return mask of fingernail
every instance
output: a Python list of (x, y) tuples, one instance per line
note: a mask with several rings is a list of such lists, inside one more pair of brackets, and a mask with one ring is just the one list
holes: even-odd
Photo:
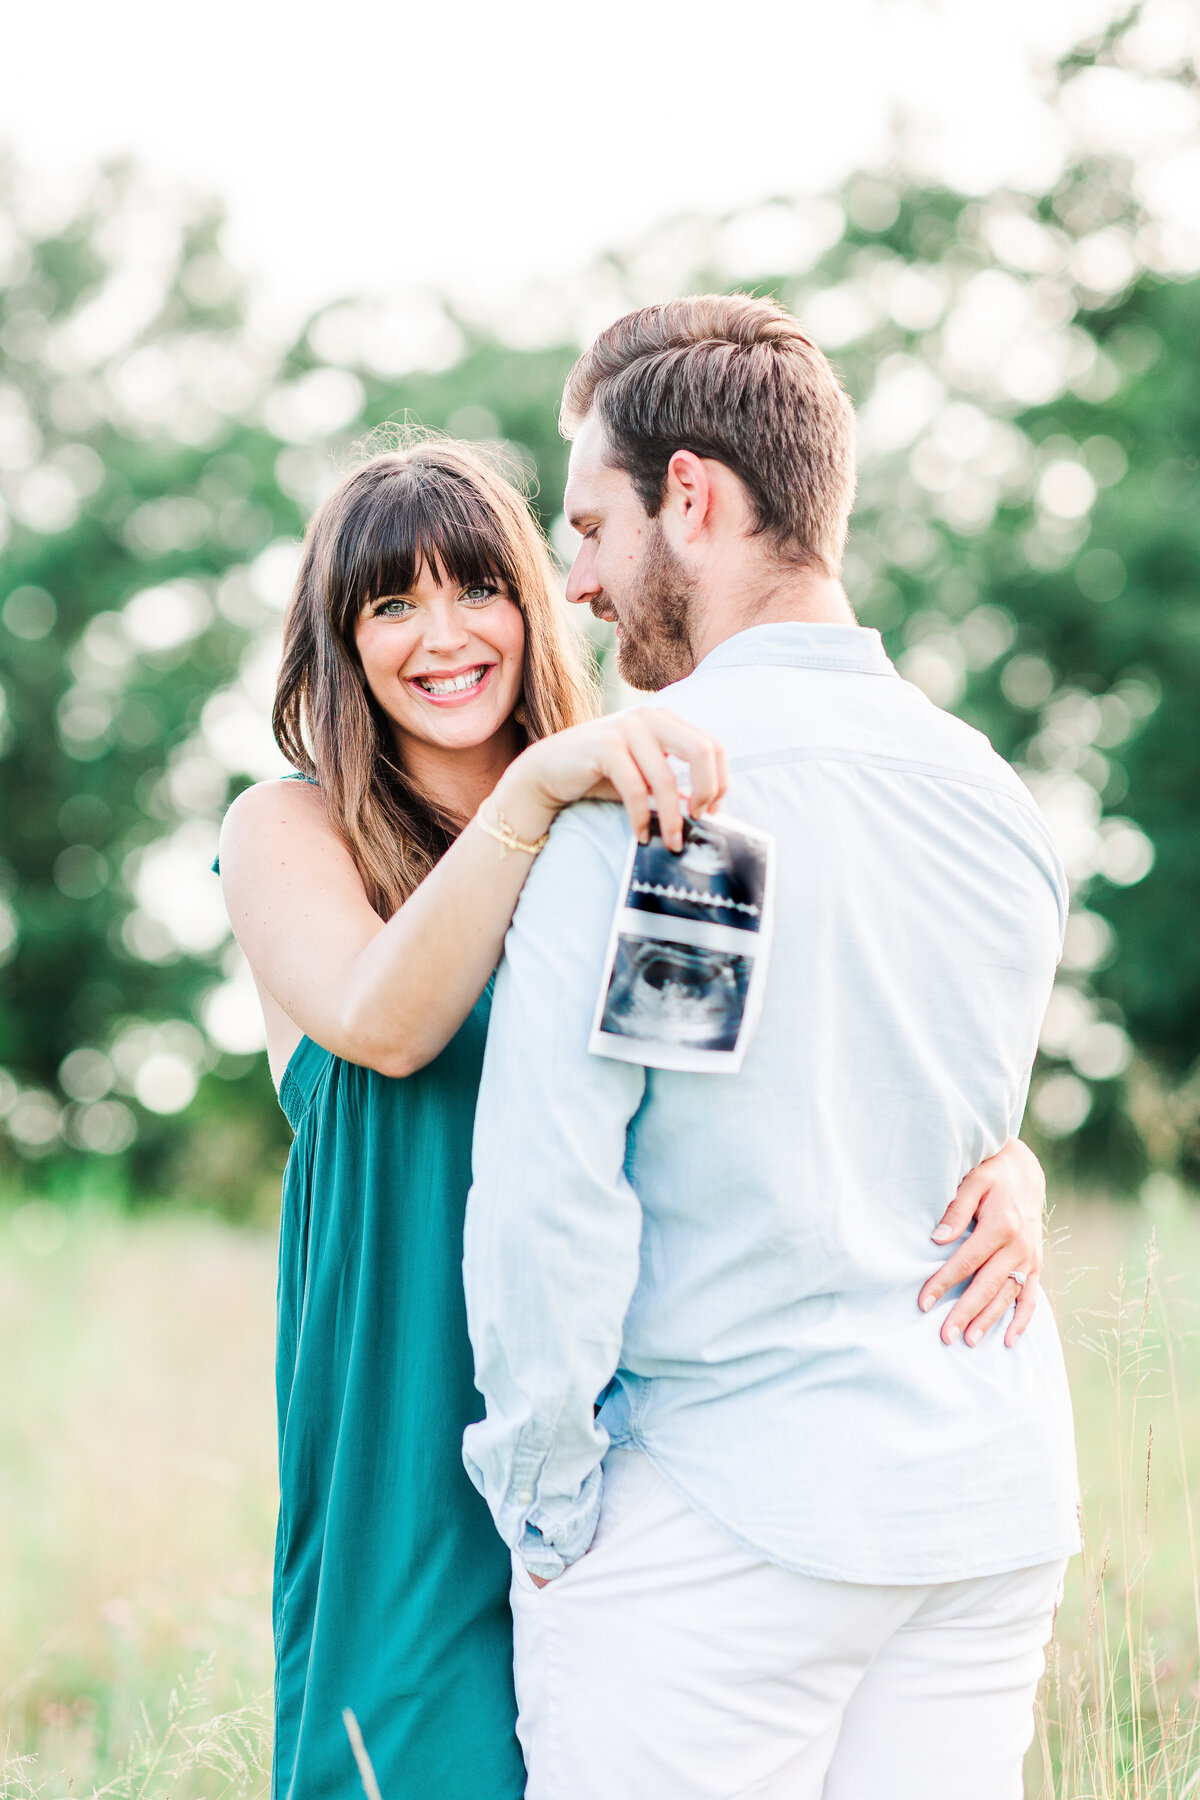
[(944, 1341), (948, 1344), (954, 1343), (958, 1338), (960, 1334), (960, 1328), (956, 1325), (951, 1325), (943, 1332)]
[(965, 1338), (966, 1344), (971, 1347), (975, 1347), (979, 1341), (981, 1333), (974, 1331), (968, 1331)]
[(934, 1296), (923, 1296), (919, 1298), (919, 1303), (920, 1309), (924, 1312), (928, 1312), (934, 1303)]
[(940, 1223), (931, 1234), (933, 1240), (939, 1242), (945, 1241), (951, 1234), (951, 1227)]

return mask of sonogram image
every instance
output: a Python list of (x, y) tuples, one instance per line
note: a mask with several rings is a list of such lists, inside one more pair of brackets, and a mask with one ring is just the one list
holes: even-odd
[(749, 986), (750, 959), (734, 952), (657, 939), (620, 935), (601, 1025), (603, 1032), (662, 1045), (717, 1051), (731, 1051), (737, 1043)]
[(629, 909), (706, 922), (739, 931), (758, 932), (762, 923), (767, 861), (766, 844), (708, 821), (684, 819), (684, 850), (676, 855), (662, 842), (656, 817), (652, 817), (650, 842), (636, 850), (625, 904)]

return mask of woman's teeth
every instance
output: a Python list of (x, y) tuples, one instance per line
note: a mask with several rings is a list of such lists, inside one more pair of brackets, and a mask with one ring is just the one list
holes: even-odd
[(432, 678), (416, 678), (416, 684), (431, 694), (439, 696), (460, 693), (478, 685), (487, 673), (487, 665), (481, 665), (469, 672), (449, 680), (439, 681)]

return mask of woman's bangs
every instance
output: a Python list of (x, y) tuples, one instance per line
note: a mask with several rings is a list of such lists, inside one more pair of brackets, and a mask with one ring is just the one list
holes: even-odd
[(463, 484), (448, 481), (440, 470), (433, 479), (406, 480), (409, 470), (378, 488), (350, 548), (344, 618), (354, 618), (369, 601), (410, 592), (425, 569), (436, 582), (465, 586), (475, 581), (501, 579), (515, 590), (510, 551), (500, 525), (481, 496)]

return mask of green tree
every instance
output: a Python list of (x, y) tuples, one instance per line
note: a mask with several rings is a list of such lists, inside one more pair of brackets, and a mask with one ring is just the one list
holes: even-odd
[[(214, 689), (229, 681), (267, 608), (248, 583), (222, 579), (299, 522), (296, 508), (274, 481), (275, 441), (254, 417), (278, 359), (246, 329), (240, 282), (218, 250), (219, 215), (211, 209), (161, 201), (130, 169), (106, 172), (68, 212), (46, 216), (16, 169), (7, 170), (0, 224), (0, 456), (3, 538), (0, 632), (4, 709), (5, 996), (0, 1018), (1, 1094), (12, 1147), (23, 1157), (122, 1156), (135, 1186), (161, 1178), (178, 1132), (172, 1110), (188, 1100), (203, 1069), (225, 1071), (191, 1018), (224, 933), (210, 918), (176, 916), (175, 929), (137, 903), (138, 866), (177, 817), (189, 775), (171, 762)], [(224, 801), (224, 780), (204, 798), (212, 808)], [(257, 1119), (249, 1135), (256, 1151), (264, 1135)]]
[[(241, 1207), (269, 1201), (286, 1138), (257, 1044), (253, 996), (228, 937), (207, 862), (230, 794), (277, 766), (266, 729), (278, 627), (304, 518), (361, 440), (390, 420), (503, 443), (526, 472), (540, 517), (565, 555), (571, 538), (559, 514), (567, 453), (554, 421), (562, 380), (594, 317), (673, 292), (735, 287), (775, 293), (798, 312), (843, 373), (861, 409), (861, 482), (846, 568), (851, 598), (910, 679), (981, 727), (1023, 770), (1054, 824), (1073, 883), (1072, 919), (1030, 1112), (1043, 1146), (1118, 1186), (1153, 1168), (1200, 1177), (1200, 933), (1193, 924), (1200, 856), (1200, 627), (1193, 577), (1200, 553), (1200, 379), (1195, 366), (1200, 284), (1139, 198), (1134, 170), (1119, 161), (1078, 157), (1048, 194), (970, 197), (914, 182), (901, 167), (858, 176), (820, 203), (785, 198), (720, 219), (682, 218), (594, 268), (589, 280), (487, 330), (429, 298), (393, 303), (350, 298), (323, 309), (287, 351), (256, 340), (237, 278), (220, 255), (217, 214), (151, 198), (130, 171), (107, 174), (67, 217), (31, 220), (11, 174), (7, 239), (0, 228), (0, 479), (10, 519), (0, 603), (4, 695), (8, 989), (0, 1022), (0, 1100), (12, 1159), (42, 1158), (37, 1180), (117, 1166), (133, 1189)], [(1066, 62), (1064, 85), (1121, 58), (1129, 20)]]

